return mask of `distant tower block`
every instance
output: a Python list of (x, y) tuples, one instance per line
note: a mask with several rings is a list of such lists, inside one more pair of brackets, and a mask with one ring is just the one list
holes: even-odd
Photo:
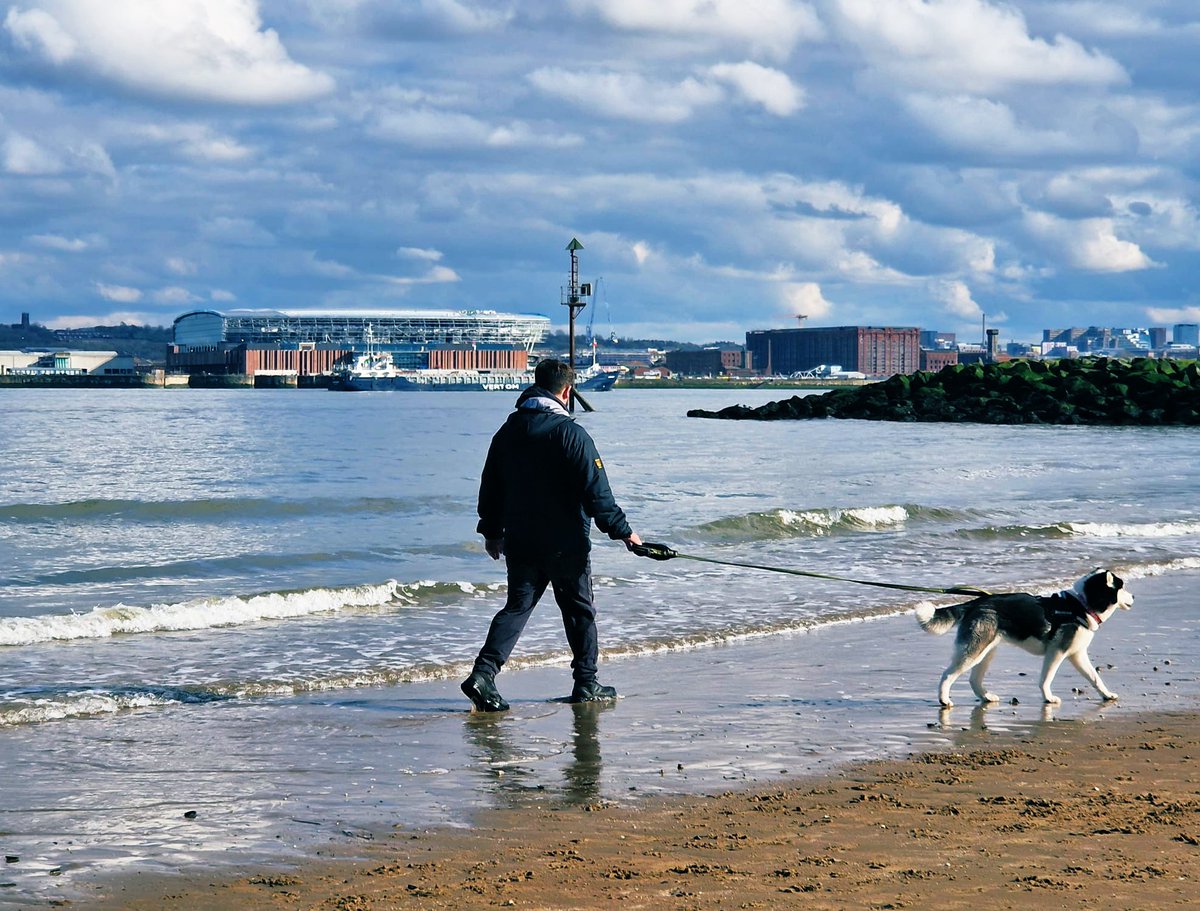
[(986, 330), (987, 341), (986, 346), (987, 358), (989, 362), (996, 363), (999, 359), (999, 330), (994, 328)]

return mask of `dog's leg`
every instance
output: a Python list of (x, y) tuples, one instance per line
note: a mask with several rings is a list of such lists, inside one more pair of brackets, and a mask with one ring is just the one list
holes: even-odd
[(1050, 648), (1045, 655), (1041, 678), (1041, 690), (1044, 700), (1048, 704), (1056, 705), (1061, 704), (1061, 699), (1053, 695), (1050, 690), (1050, 686), (1062, 662), (1067, 656), (1059, 649)]
[(1081, 650), (1068, 655), (1075, 668), (1096, 688), (1105, 701), (1113, 701), (1119, 699), (1118, 695), (1108, 690), (1091, 661), (1086, 650)]
[(954, 704), (950, 697), (950, 689), (953, 684), (961, 674), (965, 668), (959, 666), (960, 663), (957, 654), (955, 661), (950, 664), (942, 674), (939, 685), (938, 697), (941, 705), (945, 708), (952, 707)]
[(999, 697), (985, 688), (984, 678), (996, 652), (996, 648), (999, 640), (994, 640), (980, 658), (971, 671), (970, 679), (971, 685), (977, 697), (984, 703), (995, 703), (999, 701)]
[(943, 707), (952, 707), (953, 703), (950, 697), (950, 689), (954, 682), (965, 672), (977, 665), (984, 656), (988, 654), (995, 642), (988, 643), (981, 649), (975, 643), (959, 641), (956, 645), (954, 657), (951, 663), (942, 674), (939, 689), (939, 701)]

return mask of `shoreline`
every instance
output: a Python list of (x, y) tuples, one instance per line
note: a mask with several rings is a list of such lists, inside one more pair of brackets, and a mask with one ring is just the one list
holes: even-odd
[(967, 728), (955, 746), (717, 794), (662, 798), (626, 805), (604, 801), (576, 807), (492, 809), (482, 812), (472, 829), (397, 830), (371, 843), (323, 851), (309, 863), (165, 875), (127, 873), (77, 904), (102, 911), (319, 908), (371, 911), (394, 908), (464, 909), (481, 907), (600, 908), (625, 899), (630, 907), (715, 909), (790, 906), (810, 908), (959, 908), (982, 899), (991, 907), (1017, 907), (1067, 897), (1093, 908), (1168, 908), (1188, 906), (1200, 884), (1200, 712), (1178, 711), (1060, 722), (1029, 733), (989, 731), (986, 724)]

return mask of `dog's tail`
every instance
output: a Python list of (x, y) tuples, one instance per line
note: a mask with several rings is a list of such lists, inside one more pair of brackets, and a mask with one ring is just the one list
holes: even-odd
[(926, 632), (936, 635), (944, 634), (956, 626), (962, 617), (962, 605), (954, 605), (938, 608), (928, 602), (922, 602), (915, 610), (917, 621)]

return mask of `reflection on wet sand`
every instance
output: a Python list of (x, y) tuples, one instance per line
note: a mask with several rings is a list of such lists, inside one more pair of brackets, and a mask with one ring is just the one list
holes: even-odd
[[(534, 801), (558, 798), (568, 805), (587, 805), (601, 800), (602, 756), (600, 742), (600, 716), (613, 707), (611, 703), (589, 703), (584, 704), (566, 704), (562, 707), (571, 713), (571, 728), (565, 745), (545, 742), (533, 743), (520, 739), (530, 733), (523, 719), (507, 714), (471, 713), (465, 720), (465, 735), (473, 753), (473, 764), (482, 778), (484, 787), (512, 806), (525, 806)], [(555, 786), (549, 782), (546, 766), (561, 763), (562, 784)]]

